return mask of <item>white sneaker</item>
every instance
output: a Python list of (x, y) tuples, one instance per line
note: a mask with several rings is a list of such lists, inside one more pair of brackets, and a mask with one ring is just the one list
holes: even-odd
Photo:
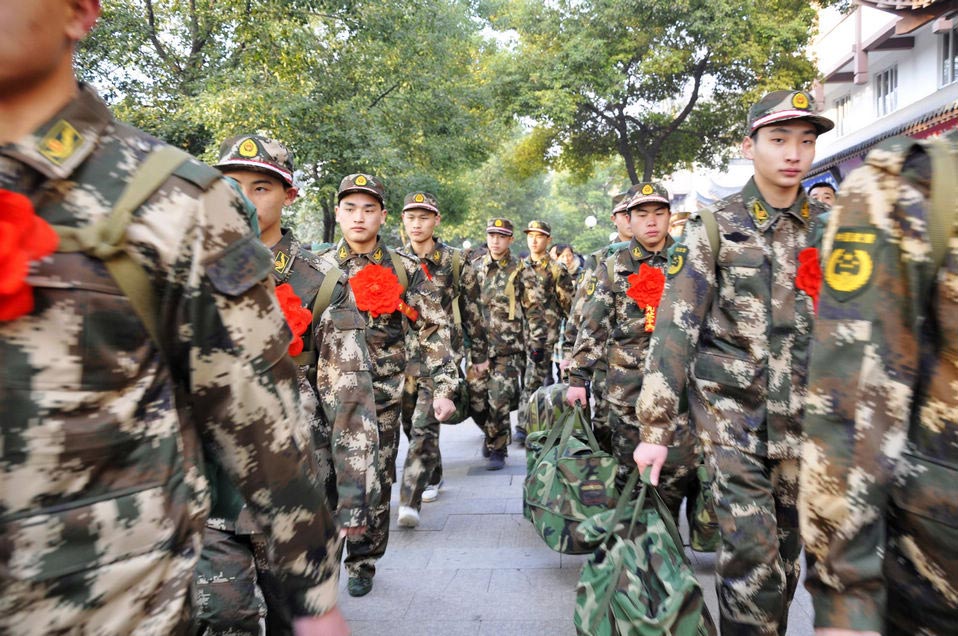
[(434, 501), (438, 498), (440, 490), (444, 482), (440, 480), (439, 484), (433, 484), (427, 485), (423, 491), (421, 499), (425, 503)]
[(398, 526), (409, 528), (414, 528), (418, 526), (420, 518), (419, 512), (414, 508), (407, 506), (400, 506), (398, 516)]

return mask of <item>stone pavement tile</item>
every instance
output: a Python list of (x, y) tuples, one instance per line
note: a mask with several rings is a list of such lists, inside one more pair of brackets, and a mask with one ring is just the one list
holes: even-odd
[(420, 618), (404, 621), (389, 620), (377, 621), (353, 620), (349, 621), (353, 636), (476, 636), (480, 633), (481, 625), (480, 621), (470, 621), (466, 622), (458, 620), (440, 621), (425, 621)]
[(592, 555), (591, 554), (581, 555), (575, 555), (561, 554), (560, 567), (563, 569), (575, 570), (577, 576), (582, 567), (589, 561)]
[(500, 543), (500, 547), (518, 547), (543, 548), (551, 551), (535, 530), (529, 520), (525, 519), (521, 513), (521, 505), (518, 513), (501, 516), (505, 521), (504, 531)]
[(377, 572), (382, 569), (421, 569), (425, 568), (433, 556), (435, 551), (433, 548), (419, 544), (415, 547), (404, 547), (401, 549), (393, 549), (391, 540), (382, 559), (377, 562)]
[[(457, 488), (455, 492), (450, 492), (450, 499), (460, 499), (464, 500), (479, 499), (498, 499), (513, 500), (517, 499), (521, 501), (522, 495), (522, 483), (511, 483), (504, 485), (484, 486), (474, 485), (470, 483), (471, 478), (466, 478), (466, 481), (460, 482), (461, 487)], [(447, 490), (443, 488), (437, 501), (442, 501), (447, 494)]]
[(559, 555), (544, 547), (540, 549), (534, 548), (478, 548), (474, 549), (466, 547), (446, 548), (435, 548), (427, 566), (428, 569), (489, 568), (559, 568)]
[(564, 619), (560, 619), (540, 621), (525, 621), (521, 620), (505, 621), (481, 621), (479, 633), (480, 636), (575, 636), (576, 632), (571, 617)]
[(475, 592), (465, 595), (442, 595), (440, 601), (436, 596), (425, 594), (416, 594), (408, 608), (405, 618), (418, 616), (427, 617), (431, 620), (440, 621), (457, 619), (463, 621), (504, 621), (523, 620), (527, 621), (554, 620), (566, 617), (571, 621), (573, 608), (568, 597), (556, 594), (554, 590), (544, 589), (517, 594), (491, 589), (489, 591)]
[(566, 598), (574, 604), (576, 583), (578, 579), (578, 572), (567, 569), (497, 569), (492, 571), (490, 582), (490, 589), (511, 594), (528, 595), (544, 591), (552, 591), (555, 595)]
[(414, 599), (414, 590), (407, 584), (405, 571), (390, 571), (378, 566), (372, 591), (365, 596), (358, 598), (350, 597), (345, 589), (347, 577), (344, 572), (341, 578), (341, 588), (339, 596), (339, 603), (341, 610), (351, 624), (355, 621), (388, 621), (403, 617)]

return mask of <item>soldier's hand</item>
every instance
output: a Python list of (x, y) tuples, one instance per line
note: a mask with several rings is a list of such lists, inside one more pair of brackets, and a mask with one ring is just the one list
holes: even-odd
[(538, 363), (542, 362), (545, 357), (545, 349), (537, 348), (531, 350), (530, 354), (530, 358), (533, 362)]
[(566, 402), (571, 406), (575, 406), (577, 402), (583, 406), (587, 404), (587, 395), (585, 387), (576, 387), (570, 386), (566, 393)]
[(668, 451), (668, 447), (661, 445), (642, 442), (638, 445), (633, 453), (633, 459), (637, 466), (640, 473), (644, 472), (645, 468), (651, 467), (650, 482), (654, 487), (658, 485), (661, 470), (666, 460)]
[(349, 626), (337, 606), (320, 616), (294, 618), (293, 631), (295, 636), (349, 636), (351, 632)]
[(360, 537), (365, 534), (367, 530), (367, 526), (344, 527), (340, 531), (340, 536), (344, 538), (355, 538)]
[(842, 628), (819, 628), (815, 630), (815, 636), (880, 636), (879, 632), (875, 631), (860, 631)]
[(486, 360), (485, 362), (477, 364), (473, 364), (472, 366), (474, 373), (480, 376), (487, 373), (490, 365), (489, 360)]
[(454, 402), (450, 398), (438, 397), (433, 400), (433, 407), (436, 418), (438, 421), (443, 422), (453, 415), (456, 409)]

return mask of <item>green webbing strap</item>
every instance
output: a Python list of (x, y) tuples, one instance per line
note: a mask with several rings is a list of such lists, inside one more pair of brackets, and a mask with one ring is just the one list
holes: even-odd
[[(331, 268), (326, 274), (314, 300), (312, 311), (312, 319), (311, 328), (315, 333), (315, 328), (321, 317), (330, 304), (337, 284), (344, 276), (343, 272), (337, 268)], [(293, 361), (299, 366), (310, 366), (316, 363), (318, 359), (318, 353), (315, 346), (315, 339), (311, 339), (312, 345), (311, 349), (293, 357)]]
[(520, 261), (515, 271), (509, 276), (505, 290), (506, 295), (509, 297), (509, 320), (515, 320), (516, 301), (516, 297), (514, 281), (523, 267), (522, 261)]
[(717, 259), (718, 251), (720, 246), (718, 225), (713, 212), (710, 208), (705, 208), (698, 211), (705, 227), (708, 239), (713, 255), (713, 259)]
[(958, 145), (946, 139), (926, 146), (932, 160), (932, 187), (931, 191), (928, 229), (932, 252), (932, 259), (935, 273), (939, 269), (944, 259), (958, 213)]
[(388, 252), (396, 274), (404, 293), (408, 286), (408, 280), (406, 271), (398, 254), (391, 250), (388, 250)]
[(452, 307), (454, 324), (458, 326), (462, 324), (461, 312), (459, 302), (461, 295), (459, 284), (461, 265), (461, 252), (455, 250), (452, 256), (452, 271), (454, 296), (452, 302)]
[(146, 271), (136, 263), (124, 248), (127, 229), (133, 218), (133, 212), (163, 184), (177, 168), (190, 158), (187, 152), (171, 146), (162, 146), (151, 153), (134, 174), (109, 214), (95, 223), (79, 228), (60, 226), (53, 226), (60, 239), (57, 251), (64, 253), (80, 252), (101, 260), (119, 288), (128, 299), (154, 342), (160, 347), (158, 324), (158, 306), (152, 283)]

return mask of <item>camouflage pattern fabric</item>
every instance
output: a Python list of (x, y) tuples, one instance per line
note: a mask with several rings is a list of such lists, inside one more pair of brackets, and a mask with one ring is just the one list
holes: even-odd
[[(811, 361), (801, 483), (802, 533), (811, 563), (806, 583), (814, 601), (816, 626), (879, 631), (886, 634), (946, 635), (958, 633), (958, 390), (958, 237), (955, 232), (953, 206), (943, 228), (948, 245), (938, 269), (933, 263), (927, 194), (937, 179), (956, 180), (956, 173), (933, 173), (927, 156), (912, 140), (896, 138), (871, 151), (863, 165), (844, 180), (823, 243), (824, 276)], [(947, 139), (953, 145), (958, 137), (951, 132)]]
[(259, 636), (265, 632), (265, 622), (267, 611), (265, 599), (257, 583), (257, 572), (250, 536), (237, 534), (208, 527), (204, 534), (203, 556), (200, 560), (196, 571), (194, 592), (198, 633), (204, 636)]
[[(379, 442), (378, 469), (380, 499), (371, 512), (367, 532), (361, 537), (347, 539), (346, 568), (351, 576), (371, 577), (375, 572), (375, 562), (385, 553), (388, 537), (391, 489), (396, 476), (396, 457), (398, 452), (401, 400), (407, 362), (407, 343), (430, 372), (436, 396), (452, 398), (459, 378), (448, 344), (451, 340), (451, 334), (439, 291), (425, 275), (418, 257), (396, 250), (409, 284), (403, 296), (405, 302), (420, 314), (413, 324), (399, 311), (374, 317), (364, 310), (365, 334), (373, 369), (373, 391), (376, 407)], [(389, 249), (379, 240), (368, 254), (355, 253), (344, 239), (324, 257), (334, 259), (349, 279), (370, 263), (395, 271)]]
[[(250, 503), (256, 520), (271, 537), (272, 551), (295, 615), (320, 614), (333, 608), (337, 594), (337, 534), (317, 479), (310, 438), (295, 423), (303, 420), (296, 387), (296, 368), (287, 353), (290, 334), (269, 286), (270, 254), (250, 231), (247, 207), (230, 184), (196, 161), (182, 165), (134, 214), (125, 248), (155, 283), (158, 292), (161, 354), (100, 262), (82, 254), (58, 254), (35, 264), (29, 277), (37, 304), (30, 314), (0, 325), (0, 410), (4, 415), (0, 479), (0, 541), (4, 546), (0, 560), (0, 632), (27, 633), (172, 634), (185, 630), (190, 614), (189, 593), (210, 501), (202, 466), (204, 448), (218, 459)], [(84, 226), (107, 215), (140, 162), (160, 142), (116, 121), (90, 87), (83, 86), (76, 97), (34, 133), (0, 149), (0, 186), (30, 196), (40, 217), (55, 225)]]
[[(693, 212), (686, 226), (684, 242), (673, 249), (664, 295), (670, 301), (661, 305), (647, 358), (644, 380), (636, 408), (643, 441), (666, 445), (674, 444), (679, 410), (687, 387), (691, 422), (708, 451), (735, 455), (712, 470), (717, 511), (722, 524), (731, 523), (735, 502), (761, 500), (763, 505), (775, 505), (755, 517), (777, 521), (777, 530), (768, 535), (768, 525), (739, 524), (738, 542), (730, 541), (722, 525), (723, 541), (717, 563), (723, 626), (737, 633), (784, 634), (774, 617), (786, 616), (792, 589), (783, 576), (766, 576), (767, 571), (787, 571), (793, 558), (789, 542), (783, 541), (779, 554), (770, 555), (751, 549), (757, 536), (791, 535), (798, 522), (787, 502), (794, 497), (790, 480), (764, 480), (756, 485), (773, 489), (761, 496), (753, 491), (724, 491), (746, 483), (743, 476), (720, 471), (748, 470), (799, 457), (808, 350), (814, 313), (812, 298), (795, 287), (798, 253), (807, 246), (823, 209), (800, 192), (790, 209), (777, 210), (763, 200), (752, 179), (741, 192), (715, 205), (714, 214), (721, 238), (718, 253), (713, 253), (701, 215)], [(747, 587), (738, 583), (752, 578), (759, 583)]]
[[(488, 253), (474, 262), (480, 289), (482, 315), (487, 333), (490, 368), (487, 396), (486, 449), (504, 452), (511, 439), (510, 412), (519, 406), (519, 377), (525, 361), (524, 323), (528, 325), (527, 332), (531, 342), (546, 342), (546, 323), (542, 308), (546, 305), (540, 289), (535, 283), (535, 274), (509, 254), (496, 262)], [(506, 291), (511, 276), (514, 288), (514, 316), (510, 319), (510, 298)]]
[(541, 387), (535, 391), (529, 401), (519, 404), (518, 421), (529, 433), (551, 429), (561, 416), (569, 408), (565, 401), (565, 395), (568, 388), (568, 384), (555, 384), (545, 387)]
[[(488, 360), (488, 347), (481, 309), (479, 305), (480, 291), (474, 267), (462, 256), (461, 251), (445, 244), (437, 237), (432, 252), (420, 259), (423, 271), (440, 293), (442, 306), (452, 333), (451, 351), (457, 368), (461, 366), (466, 353), (465, 342), (469, 342), (469, 351), (472, 364), (480, 364)], [(412, 356), (407, 366), (401, 418), (403, 429), (410, 443), (405, 462), (400, 497), (401, 504), (420, 509), (422, 490), (429, 484), (438, 484), (442, 478), (441, 455), (439, 449), (440, 423), (436, 420), (432, 405), (433, 394), (430, 379), (424, 376), (417, 356)], [(460, 257), (458, 289), (454, 285), (454, 255), (458, 252)], [(462, 324), (455, 324), (453, 302), (457, 295)], [(409, 255), (413, 253), (411, 243), (404, 249)]]
[[(539, 290), (539, 295), (547, 301), (541, 309), (546, 329), (544, 343), (533, 339), (528, 331), (528, 322), (526, 327), (527, 356), (524, 377), (524, 384), (521, 402), (528, 402), (533, 392), (540, 387), (551, 385), (554, 381), (552, 370), (551, 351), (560, 338), (560, 330), (563, 320), (570, 314), (574, 293), (574, 278), (563, 266), (547, 254), (540, 261), (533, 261), (530, 256), (522, 260), (525, 268), (534, 273), (534, 281)], [(530, 353), (535, 349), (542, 349), (544, 353), (541, 360), (535, 362)]]

